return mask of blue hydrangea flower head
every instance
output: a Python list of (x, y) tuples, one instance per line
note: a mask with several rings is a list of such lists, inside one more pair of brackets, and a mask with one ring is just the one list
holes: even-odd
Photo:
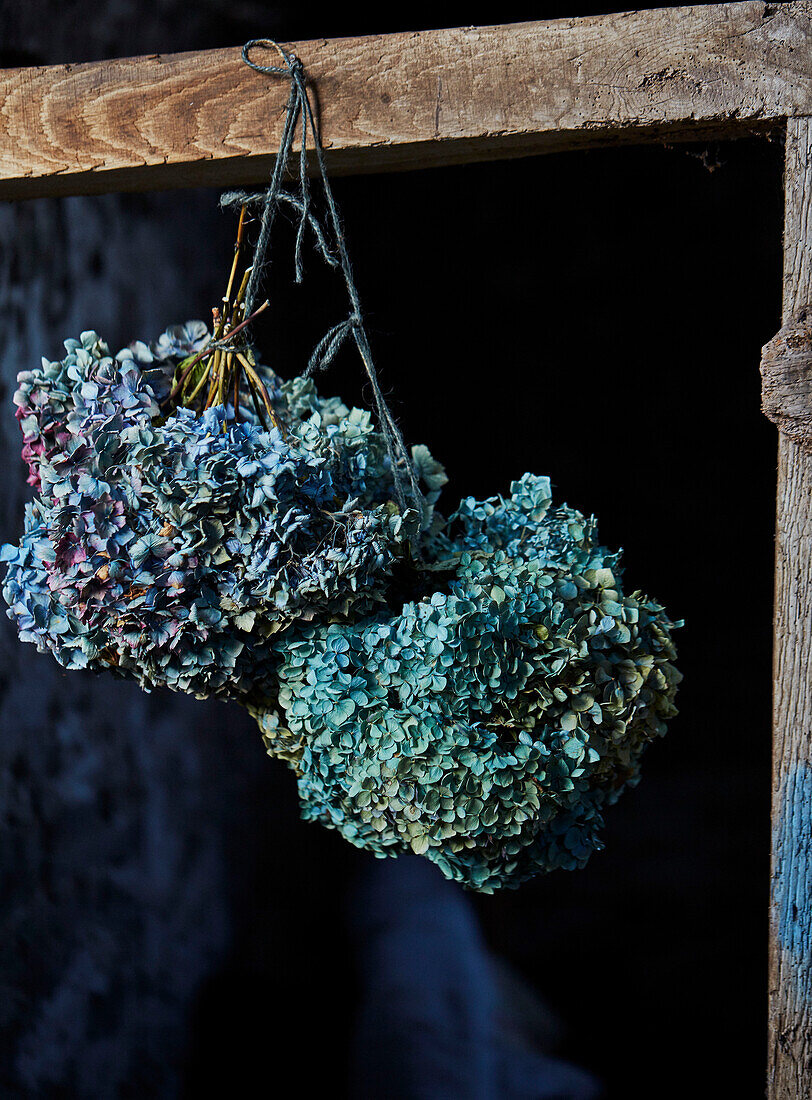
[[(144, 687), (166, 686), (202, 697), (212, 695), (242, 699), (258, 692), (266, 677), (271, 637), (298, 621), (359, 616), (382, 602), (391, 572), (409, 555), (419, 517), (396, 506), (385, 443), (367, 413), (319, 396), (312, 382), (301, 378), (284, 383), (263, 371), (282, 429), (261, 427), (253, 411), (217, 405), (200, 415), (182, 406), (163, 416), (159, 396), (167, 394), (176, 362), (196, 353), (211, 338), (199, 321), (172, 327), (150, 347), (138, 341), (114, 357), (94, 332), (66, 342), (66, 359), (21, 374), (15, 399), (24, 436), (24, 454), (40, 496), (27, 510), (23, 541), (2, 551), (8, 566), (4, 593), (22, 636), (70, 667), (104, 668), (135, 679)], [(438, 467), (420, 452), (432, 486), (442, 477)]]

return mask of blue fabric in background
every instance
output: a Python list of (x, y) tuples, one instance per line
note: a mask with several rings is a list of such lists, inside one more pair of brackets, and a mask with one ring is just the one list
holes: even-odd
[(472, 905), (462, 890), (444, 879), (434, 866), (414, 856), (369, 864), (350, 898), (349, 922), (359, 960), (361, 1002), (352, 1055), (350, 1095), (356, 1100), (531, 1100), (597, 1100), (603, 1094), (599, 1083), (586, 1072), (542, 1053), (516, 1026), (496, 964), (484, 943)]

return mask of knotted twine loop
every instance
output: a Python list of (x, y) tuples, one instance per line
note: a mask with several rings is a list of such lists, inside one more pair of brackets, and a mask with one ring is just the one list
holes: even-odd
[[(304, 68), (299, 58), (270, 39), (251, 39), (242, 48), (242, 59), (252, 69), (263, 74), (287, 77), (291, 82), (284, 126), (269, 186), (266, 191), (258, 193), (230, 192), (221, 197), (221, 206), (229, 208), (245, 205), (261, 207), (260, 229), (254, 249), (252, 269), (245, 293), (245, 315), (251, 315), (267, 267), (272, 227), (281, 203), (291, 205), (298, 215), (294, 260), (296, 282), (303, 278), (302, 249), (307, 226), (313, 230), (317, 251), (331, 267), (341, 267), (350, 304), (349, 316), (331, 328), (315, 347), (304, 374), (306, 378), (328, 367), (348, 337), (352, 336), (362, 360), (373, 394), (379, 426), (385, 441), (392, 471), (396, 500), (402, 511), (410, 505), (423, 517), (423, 499), (413, 462), (398, 426), (381, 391), (349, 258), (339, 212), (328, 177), (320, 135), (308, 93)], [(327, 208), (329, 226), (334, 244), (330, 247), (327, 234), (313, 209), (306, 157), (310, 135)], [(281, 187), (287, 170), (298, 125), (301, 132), (297, 194), (292, 194)], [(250, 58), (250, 51), (256, 48), (274, 50), (282, 61), (281, 65), (261, 65)]]

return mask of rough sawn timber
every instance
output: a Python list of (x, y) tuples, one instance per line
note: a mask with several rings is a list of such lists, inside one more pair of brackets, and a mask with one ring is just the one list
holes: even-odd
[[(780, 433), (776, 539), (773, 746), (773, 840), (770, 944), (768, 1093), (770, 1100), (796, 1100), (812, 1096), (812, 456), (786, 435)], [(787, 129), (783, 311), (785, 323), (812, 301), (812, 119), (789, 119)]]
[[(763, 129), (788, 116), (812, 113), (812, 2), (773, 4), (749, 2), (662, 9), (499, 26), (417, 32), (293, 43), (323, 104), (323, 136), (332, 173), (359, 173), (449, 164), (614, 143), (727, 137)], [(242, 63), (237, 47), (207, 51), (0, 71), (0, 198), (252, 183), (267, 178), (284, 117), (288, 81), (255, 73)]]

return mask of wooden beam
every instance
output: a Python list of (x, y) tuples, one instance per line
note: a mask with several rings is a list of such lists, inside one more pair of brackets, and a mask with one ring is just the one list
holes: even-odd
[[(773, 833), (770, 937), (769, 1044), (768, 1094), (771, 1100), (793, 1100), (812, 1096), (812, 455), (783, 433), (779, 437), (775, 589)], [(785, 182), (784, 323), (812, 302), (812, 118), (796, 118), (788, 121)]]
[[(812, 4), (807, 0), (778, 4), (748, 2), (643, 11), (555, 21), (293, 43), (323, 101), (323, 135), (333, 173), (370, 172), (456, 163), (605, 144), (731, 136), (764, 129), (786, 116), (812, 113)], [(253, 183), (267, 178), (280, 132), (288, 82), (254, 72), (241, 62), (238, 48), (0, 72), (0, 198)]]

